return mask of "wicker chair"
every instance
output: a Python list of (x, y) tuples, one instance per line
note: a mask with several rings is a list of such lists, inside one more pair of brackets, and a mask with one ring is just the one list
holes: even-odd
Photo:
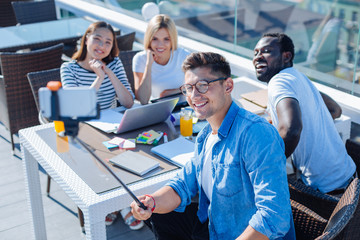
[(359, 177), (360, 175), (360, 142), (350, 139), (349, 138), (346, 142), (346, 148), (348, 153), (353, 160), (355, 162), (358, 175)]
[(304, 239), (308, 240), (309, 239), (323, 240), (328, 239), (343, 239), (347, 240), (358, 239), (360, 238), (360, 230), (359, 226), (360, 222), (360, 210), (358, 206), (360, 187), (360, 183), (358, 178), (355, 178), (345, 192), (336, 206), (328, 220), (320, 216), (315, 212), (303, 205), (291, 200), (291, 203), (296, 233), (296, 238), (299, 240)]
[(57, 20), (57, 18), (55, 4), (54, 0), (50, 0), (46, 1), (30, 1), (32, 2), (22, 1), (12, 2), (12, 4), (16, 19), (18, 24), (27, 24), (46, 21)]
[(19, 129), (25, 128), (39, 124), (38, 117), (38, 111), (34, 99), (31, 88), (27, 79), (26, 74), (31, 72), (60, 67), (62, 62), (61, 57), (63, 48), (63, 44), (59, 44), (54, 46), (26, 53), (8, 53), (4, 52), (0, 53), (0, 63), (3, 76), (0, 83), (0, 120), (9, 131), (13, 150), (15, 147), (13, 139), (13, 134), (17, 133)]
[(130, 33), (125, 35), (116, 36), (117, 44), (120, 51), (129, 51), (133, 49), (133, 44), (135, 40), (135, 32)]
[[(288, 176), (290, 196), (291, 199), (305, 206), (314, 211), (321, 216), (327, 219), (329, 218), (340, 198), (327, 194), (323, 194), (307, 186), (301, 181), (297, 180), (294, 174)], [(354, 161), (357, 167), (357, 172), (360, 177), (360, 143), (349, 138), (346, 142), (346, 148), (348, 153)]]
[(59, 68), (55, 68), (55, 69), (46, 70), (42, 71), (28, 73), (27, 76), (30, 85), (34, 98), (36, 106), (39, 112), (40, 112), (39, 101), (38, 92), (41, 87), (46, 87), (48, 82), (51, 81), (61, 81), (60, 73), (60, 69)]
[(16, 1), (14, 0), (1, 0), (0, 3), (0, 27), (2, 27), (13, 26), (17, 24), (16, 18), (15, 16), (11, 2)]
[(288, 181), (290, 196), (291, 199), (300, 204), (314, 211), (323, 218), (328, 219), (335, 208), (340, 198), (326, 194), (324, 194), (309, 187), (304, 184), (301, 180), (297, 180), (294, 173), (293, 175), (288, 175)]
[(123, 65), (129, 82), (131, 86), (133, 93), (134, 91), (134, 78), (132, 68), (132, 60), (136, 53), (140, 52), (138, 51), (121, 51), (119, 55), (120, 60), (121, 60)]
[(300, 240), (302, 239), (307, 240), (314, 239), (322, 234), (323, 229), (325, 229), (328, 220), (322, 217), (315, 212), (303, 205), (293, 200), (290, 200), (291, 202), (292, 211), (294, 222), (295, 227), (296, 239)]

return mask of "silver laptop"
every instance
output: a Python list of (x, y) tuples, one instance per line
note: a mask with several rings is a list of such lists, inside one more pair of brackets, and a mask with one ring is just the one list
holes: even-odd
[(101, 111), (100, 115), (100, 119), (93, 120), (86, 122), (90, 125), (105, 132), (110, 133), (112, 132), (116, 134), (122, 133), (165, 121), (170, 115), (176, 105), (178, 101), (178, 98), (175, 98), (167, 100), (149, 104), (145, 105), (140, 105), (134, 106), (130, 109), (126, 109), (122, 107)]

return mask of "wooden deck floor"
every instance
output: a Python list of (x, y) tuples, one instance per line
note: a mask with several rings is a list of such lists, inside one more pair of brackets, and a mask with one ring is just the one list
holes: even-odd
[[(15, 156), (11, 154), (10, 134), (0, 122), (0, 240), (23, 240), (32, 238), (31, 232), (30, 217), (27, 204), (25, 190), (24, 177), (20, 149), (17, 138), (15, 136), (16, 144)], [(43, 197), (44, 209), (47, 235), (49, 240), (72, 240), (87, 239), (81, 231), (77, 215), (77, 207), (53, 180), (51, 186), (50, 196), (46, 196), (46, 187), (47, 175), (42, 172), (40, 174)], [(136, 240), (140, 239), (149, 240), (155, 239), (151, 231), (145, 225), (141, 230), (133, 231), (128, 228), (120, 217), (111, 226), (107, 227), (107, 239), (119, 239)]]

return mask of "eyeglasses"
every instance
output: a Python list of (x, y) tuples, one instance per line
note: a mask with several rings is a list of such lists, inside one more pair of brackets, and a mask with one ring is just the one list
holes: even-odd
[(198, 92), (202, 94), (204, 94), (208, 91), (209, 85), (209, 84), (218, 81), (225, 80), (229, 77), (223, 77), (217, 79), (208, 81), (206, 80), (201, 80), (197, 82), (194, 84), (185, 84), (183, 85), (179, 88), (183, 95), (188, 96), (186, 95), (191, 95), (194, 86)]

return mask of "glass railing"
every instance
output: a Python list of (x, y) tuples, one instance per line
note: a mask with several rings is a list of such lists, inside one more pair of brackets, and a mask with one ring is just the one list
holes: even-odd
[[(290, 0), (286, 1), (274, 0), (185, 0), (163, 1), (128, 0), (106, 0), (102, 1), (90, 0), (89, 1), (120, 12), (125, 12), (139, 19), (144, 19), (142, 9), (146, 3), (151, 2), (156, 4), (160, 13), (168, 14), (174, 19), (180, 35), (196, 40), (226, 51), (251, 59), (253, 54), (253, 48), (263, 33), (270, 32), (285, 32), (293, 39), (295, 46), (295, 66), (315, 81), (351, 94), (360, 96), (359, 26), (360, 2), (347, 0)], [(148, 8), (145, 14), (152, 14), (157, 9)]]

